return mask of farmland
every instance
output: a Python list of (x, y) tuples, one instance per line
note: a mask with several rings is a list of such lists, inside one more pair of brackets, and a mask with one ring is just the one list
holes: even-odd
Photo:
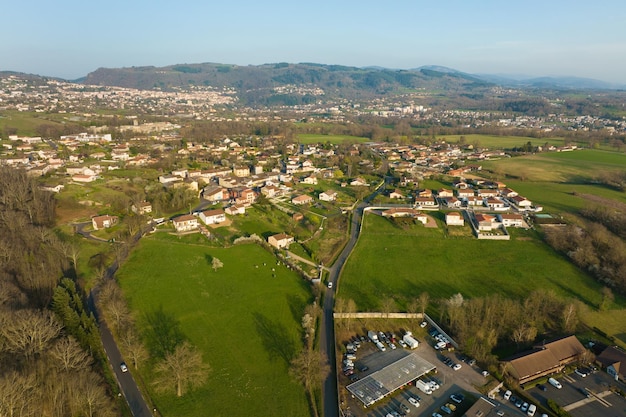
[(297, 139), (300, 143), (307, 144), (327, 143), (338, 144), (345, 142), (363, 143), (368, 141), (371, 139), (363, 137), (347, 135), (335, 135), (313, 134), (298, 134)]
[[(180, 399), (148, 391), (163, 415), (205, 416), (208, 409), (213, 416), (241, 415), (274, 416), (279, 410), (286, 415), (307, 415), (308, 411), (304, 390), (288, 376), (288, 361), (301, 349), (300, 320), (305, 304), (309, 302), (310, 293), (304, 281), (282, 265), (277, 265), (274, 257), (257, 245), (240, 245), (228, 249), (212, 248), (201, 245), (149, 237), (143, 239), (118, 274), (118, 278), (141, 330), (146, 315), (160, 308), (177, 319), (186, 338), (203, 352), (203, 358), (212, 368), (208, 381), (204, 386)], [(213, 256), (219, 258), (225, 266), (215, 271), (210, 267)], [(152, 380), (148, 367), (139, 371), (146, 381)]]
[(482, 241), (471, 238), (444, 238), (443, 229), (426, 229), (418, 224), (407, 231), (395, 227), (386, 219), (373, 215), (367, 215), (359, 242), (345, 268), (340, 287), (341, 298), (353, 299), (361, 311), (375, 311), (380, 309), (382, 298), (390, 297), (396, 300), (398, 309), (403, 310), (409, 302), (423, 292), (428, 292), (432, 300), (447, 298), (458, 292), (469, 298), (497, 293), (509, 297), (521, 298), (536, 289), (551, 290), (560, 296), (576, 298), (592, 306), (597, 306), (601, 300), (599, 290), (601, 286), (552, 250), (530, 232), (525, 236), (506, 242)]

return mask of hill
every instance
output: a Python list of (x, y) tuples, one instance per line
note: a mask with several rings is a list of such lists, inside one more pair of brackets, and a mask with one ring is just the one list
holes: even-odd
[(255, 66), (242, 66), (211, 63), (185, 64), (160, 67), (101, 68), (87, 75), (83, 80), (84, 84), (115, 86), (142, 89), (155, 89), (168, 90), (198, 86), (235, 89), (242, 100), (248, 104), (280, 104), (291, 105), (315, 102), (321, 96), (330, 99), (341, 97), (347, 99), (364, 99), (410, 91), (421, 91), (444, 90), (453, 92), (463, 90), (483, 89), (493, 84), (469, 75), (453, 71), (442, 72), (427, 68), (412, 70), (395, 70), (379, 68), (363, 68), (309, 63), (291, 64), (285, 63), (267, 64)]

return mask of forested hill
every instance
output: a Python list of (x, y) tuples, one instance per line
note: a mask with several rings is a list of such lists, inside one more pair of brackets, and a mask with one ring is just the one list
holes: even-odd
[(208, 86), (219, 88), (226, 87), (234, 88), (240, 98), (249, 103), (268, 104), (278, 95), (300, 97), (303, 103), (314, 101), (322, 95), (327, 98), (359, 99), (412, 91), (427, 90), (465, 91), (488, 87), (492, 84), (469, 75), (457, 72), (441, 72), (429, 69), (405, 70), (395, 70), (375, 68), (362, 68), (333, 65), (325, 65), (309, 63), (295, 64), (280, 63), (255, 66), (244, 66), (205, 63), (201, 64), (189, 64), (160, 67), (101, 68), (89, 74), (82, 80), (85, 84), (113, 86), (142, 89), (156, 89), (169, 90), (177, 87)]

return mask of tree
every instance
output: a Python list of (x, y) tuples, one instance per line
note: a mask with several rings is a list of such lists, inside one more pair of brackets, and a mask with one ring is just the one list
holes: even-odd
[(42, 353), (47, 347), (50, 342), (58, 336), (61, 330), (61, 326), (52, 313), (47, 311), (42, 312), (35, 310), (25, 309), (16, 311), (0, 316), (0, 339), (8, 351), (22, 354), (28, 358), (36, 354)]
[(221, 268), (224, 266), (222, 262), (222, 261), (215, 257), (213, 257), (212, 260), (212, 267), (215, 273), (217, 270), (217, 269)]
[(181, 397), (190, 389), (195, 388), (204, 384), (210, 371), (210, 366), (202, 362), (202, 356), (200, 352), (187, 342), (184, 342), (177, 346), (174, 351), (166, 356), (163, 361), (159, 362), (155, 368), (156, 376), (153, 382), (156, 389), (161, 392), (175, 392), (177, 397)]
[(127, 356), (130, 360), (132, 364), (134, 369), (139, 369), (137, 368), (150, 357), (147, 350), (141, 341), (136, 335), (134, 331), (131, 327), (127, 327), (122, 336), (122, 346), (124, 347)]
[(428, 307), (428, 306), (430, 299), (428, 292), (422, 292), (419, 297), (418, 300), (419, 305), (422, 315), (424, 315)]
[(575, 331), (578, 324), (578, 312), (577, 307), (574, 303), (570, 303), (565, 305), (562, 314), (562, 327), (564, 331), (568, 333), (572, 333)]
[(89, 355), (72, 336), (68, 336), (57, 341), (50, 350), (50, 355), (55, 359), (54, 363), (63, 371), (78, 370), (83, 370), (88, 368), (92, 361), (92, 359)]
[(390, 313), (393, 311), (396, 306), (396, 304), (395, 300), (391, 297), (387, 297), (382, 300), (381, 306), (381, 310), (383, 314), (384, 317), (388, 318)]
[(291, 365), (289, 369), (290, 375), (304, 386), (305, 388), (311, 409), (315, 417), (319, 415), (314, 396), (314, 391), (320, 387), (322, 381), (326, 378), (330, 371), (330, 367), (322, 354), (318, 351), (305, 346), (300, 353), (291, 360)]
[(604, 311), (608, 309), (610, 305), (614, 300), (614, 296), (612, 290), (608, 287), (603, 287), (601, 291), (602, 296), (602, 300), (599, 307), (599, 310)]

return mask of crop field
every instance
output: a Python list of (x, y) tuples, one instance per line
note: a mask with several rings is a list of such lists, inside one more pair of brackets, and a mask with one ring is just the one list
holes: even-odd
[(461, 136), (464, 136), (466, 144), (477, 144), (481, 147), (501, 149), (508, 148), (521, 147), (530, 141), (533, 146), (542, 146), (546, 143), (556, 146), (563, 146), (565, 141), (561, 138), (538, 138), (515, 136), (501, 136), (493, 135), (469, 134), (467, 135), (440, 135), (436, 137), (450, 143), (459, 143)]
[(366, 216), (362, 235), (344, 270), (339, 287), (341, 298), (354, 299), (360, 311), (376, 311), (380, 309), (382, 298), (393, 297), (402, 311), (411, 299), (417, 298), (424, 291), (429, 293), (431, 300), (447, 298), (459, 292), (466, 297), (476, 297), (497, 293), (510, 297), (522, 298), (534, 290), (552, 290), (559, 295), (578, 299), (592, 306), (597, 306), (601, 299), (599, 293), (600, 285), (553, 251), (530, 233), (508, 241), (480, 241), (473, 238), (455, 237), (444, 237), (443, 229), (427, 229), (418, 224), (409, 230), (399, 229), (382, 217), (370, 214)]
[[(165, 241), (148, 237), (143, 239), (118, 273), (118, 279), (140, 327), (144, 326), (144, 317), (160, 308), (177, 319), (186, 338), (203, 352), (204, 361), (211, 366), (208, 382), (202, 387), (178, 399), (172, 396), (149, 392), (163, 416), (268, 416), (283, 415), (304, 416), (309, 414), (304, 389), (288, 376), (288, 362), (302, 348), (300, 320), (306, 303), (310, 302), (310, 293), (306, 283), (294, 273), (276, 262), (275, 258), (255, 244), (241, 245), (226, 249), (208, 247), (203, 245)], [(225, 265), (216, 271), (211, 268), (212, 257), (218, 257)], [(147, 369), (142, 369), (141, 374), (149, 387), (151, 378)]]
[(297, 140), (301, 143), (305, 144), (326, 143), (339, 144), (345, 142), (349, 142), (362, 143), (370, 141), (370, 139), (365, 137), (361, 137), (348, 135), (335, 135), (313, 134), (297, 134)]

